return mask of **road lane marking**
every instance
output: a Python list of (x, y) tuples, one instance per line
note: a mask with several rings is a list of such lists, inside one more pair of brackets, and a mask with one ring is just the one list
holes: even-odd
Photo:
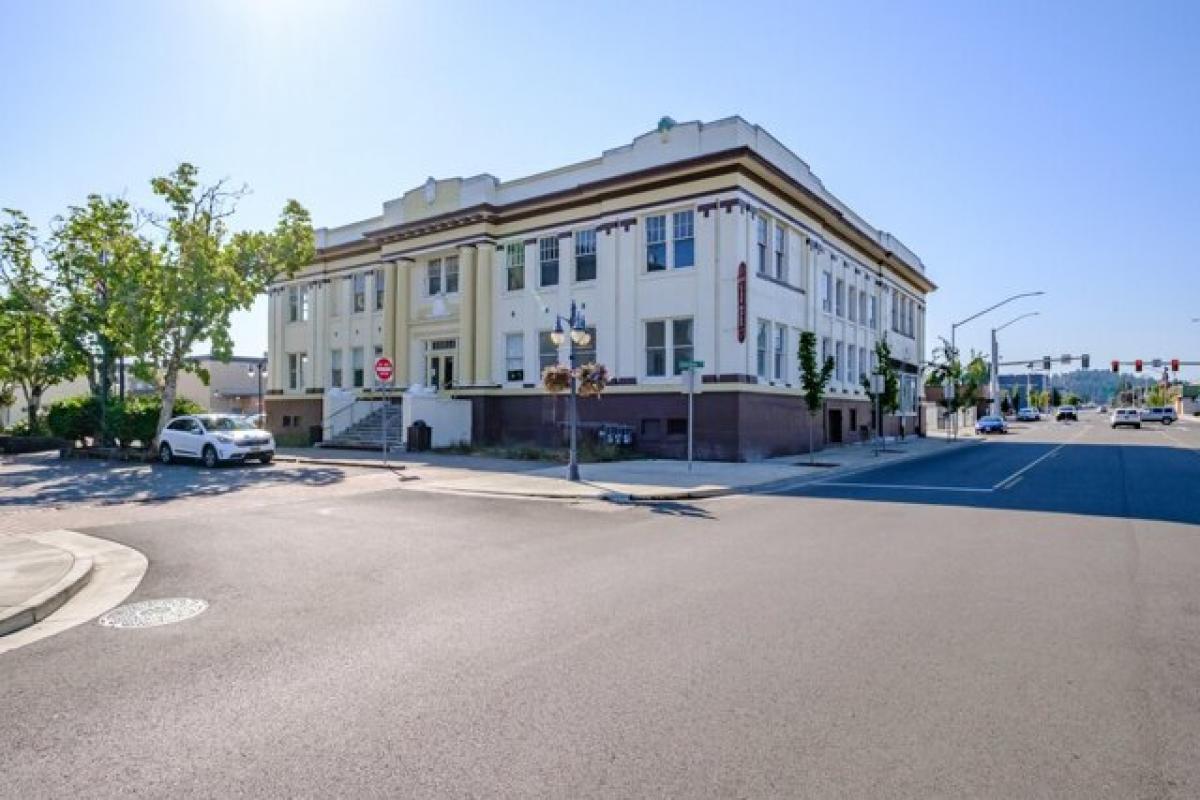
[(980, 493), (992, 493), (994, 488), (938, 486), (907, 484), (891, 484), (823, 481), (812, 484), (814, 486), (827, 486), (853, 488), (892, 489), (900, 489), (926, 491), (938, 491)]
[(1007, 489), (1020, 477), (1043, 461), (1057, 454), (1062, 448), (1080, 438), (1087, 430), (1082, 428), (1077, 434), (1067, 441), (1063, 442), (1025, 466), (995, 484), (991, 489), (998, 490)]

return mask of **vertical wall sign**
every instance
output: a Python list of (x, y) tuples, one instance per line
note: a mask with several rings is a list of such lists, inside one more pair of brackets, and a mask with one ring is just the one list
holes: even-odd
[(744, 261), (739, 264), (737, 275), (737, 342), (744, 343), (746, 336), (746, 313), (747, 291), (747, 268)]

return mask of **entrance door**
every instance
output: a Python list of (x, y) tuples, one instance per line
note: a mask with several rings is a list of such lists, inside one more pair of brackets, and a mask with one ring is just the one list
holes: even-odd
[(829, 439), (831, 443), (840, 443), (843, 441), (842, 420), (842, 410), (838, 409), (830, 409), (829, 414)]
[(426, 352), (426, 385), (442, 390), (452, 388), (455, 380), (456, 340), (435, 340), (427, 343)]
[(455, 379), (454, 368), (455, 356), (450, 354), (431, 354), (427, 356), (426, 384), (431, 387), (435, 387), (440, 390), (451, 388)]

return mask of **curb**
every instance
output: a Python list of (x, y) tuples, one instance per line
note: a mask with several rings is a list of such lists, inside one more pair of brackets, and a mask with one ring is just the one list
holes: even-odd
[(91, 557), (73, 557), (72, 567), (54, 585), (31, 597), (23, 604), (0, 614), (0, 637), (19, 631), (41, 621), (56, 611), (87, 584), (93, 572), (94, 563)]
[(457, 494), (470, 496), (564, 500), (599, 500), (623, 505), (684, 500), (708, 499), (735, 495), (770, 494), (836, 477), (846, 477), (888, 465), (916, 462), (957, 452), (965, 447), (981, 445), (984, 439), (965, 439), (960, 445), (934, 448), (928, 451), (904, 456), (892, 460), (871, 462), (847, 469), (739, 486), (652, 493), (633, 493), (609, 492), (597, 495), (580, 493), (570, 494), (543, 492), (509, 492), (493, 490), (477, 490), (465, 488), (431, 486), (417, 490), (433, 493)]
[(331, 466), (354, 467), (393, 470), (404, 470), (406, 466), (399, 463), (385, 463), (380, 460), (362, 460), (333, 458), (329, 459), (314, 458), (302, 456), (285, 455), (275, 454), (274, 461), (284, 463), (313, 464)]

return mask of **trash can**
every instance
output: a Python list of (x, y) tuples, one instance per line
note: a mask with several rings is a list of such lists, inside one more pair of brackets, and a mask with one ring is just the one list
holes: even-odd
[(308, 430), (309, 436), (309, 442), (310, 446), (314, 446), (322, 442), (323, 438), (323, 429), (321, 425), (310, 425)]
[(432, 429), (424, 420), (417, 420), (408, 426), (406, 433), (406, 450), (409, 452), (424, 452), (430, 450), (432, 445)]

